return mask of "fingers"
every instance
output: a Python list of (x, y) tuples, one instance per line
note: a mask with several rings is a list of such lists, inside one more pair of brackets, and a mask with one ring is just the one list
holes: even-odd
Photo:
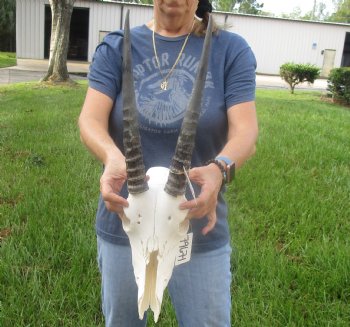
[(199, 201), (198, 199), (195, 199), (181, 203), (179, 208), (181, 209), (179, 210), (189, 210), (193, 211), (197, 208), (198, 208)]
[(190, 209), (189, 217), (199, 218), (207, 215), (211, 212), (216, 210), (217, 202), (218, 193), (214, 190), (206, 185), (203, 185), (201, 191), (200, 195), (195, 199), (181, 203), (179, 208), (182, 210)]
[(108, 193), (106, 194), (102, 194), (106, 207), (109, 211), (115, 212), (119, 214), (122, 214), (124, 209), (124, 207), (128, 207), (128, 201), (124, 198), (114, 193)]
[(183, 210), (189, 210), (188, 217), (189, 218), (200, 218), (208, 214), (208, 206), (206, 202), (199, 198), (196, 199), (196, 200), (192, 200), (185, 202), (180, 205), (180, 209)]
[(202, 231), (203, 235), (205, 235), (211, 231), (215, 226), (217, 219), (216, 214), (216, 210), (218, 195), (222, 181), (221, 172), (206, 166), (207, 167), (203, 167), (195, 168), (191, 169), (189, 175), (191, 181), (201, 186), (201, 191), (197, 199), (192, 200), (184, 202), (180, 205), (180, 209), (185, 210), (189, 210), (187, 218), (201, 218), (207, 216), (208, 220), (208, 224), (204, 227)]
[(189, 176), (190, 180), (194, 182), (198, 182), (199, 179), (200, 181), (200, 169), (199, 169), (195, 167), (189, 170)]
[(207, 201), (199, 197), (198, 199), (185, 202), (180, 205), (180, 209), (189, 210), (187, 217), (188, 219), (195, 218), (202, 218), (206, 215), (208, 219), (208, 223), (202, 230), (202, 234), (204, 235), (208, 234), (211, 230), (213, 230), (216, 224), (217, 219), (216, 212), (216, 206), (217, 202), (215, 198)]
[(207, 211), (208, 210), (205, 205), (201, 207), (201, 203), (199, 202), (196, 203), (194, 200), (192, 200), (182, 204), (180, 207), (182, 209), (189, 209), (189, 214), (188, 212), (187, 218), (191, 219), (192, 218), (201, 218), (205, 216), (207, 216), (208, 220), (208, 222), (206, 226), (202, 229), (202, 234), (204, 235), (208, 234), (211, 230), (213, 230), (215, 226), (217, 221), (216, 210), (216, 205), (214, 205), (212, 210), (208, 214)]
[(106, 207), (109, 211), (115, 212), (119, 214), (123, 214), (123, 209), (124, 207), (128, 207), (128, 201), (124, 198), (118, 194), (119, 191), (123, 182), (122, 182), (118, 186), (119, 182), (112, 179), (109, 179), (101, 178), (100, 183), (100, 189), (102, 197), (105, 203)]
[(202, 230), (202, 234), (205, 235), (212, 230), (215, 226), (217, 220), (216, 213), (214, 210), (212, 213), (208, 214), (208, 223)]
[(105, 203), (106, 207), (109, 211), (118, 213), (119, 215), (123, 213), (124, 207), (128, 207), (128, 201), (124, 198), (114, 193), (104, 193), (106, 194), (102, 194), (103, 199)]

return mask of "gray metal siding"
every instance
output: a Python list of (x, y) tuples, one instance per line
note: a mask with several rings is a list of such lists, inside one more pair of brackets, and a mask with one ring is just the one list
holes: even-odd
[[(336, 49), (336, 55), (335, 66), (340, 67), (346, 31), (350, 32), (350, 26), (336, 25), (321, 23), (273, 19), (250, 16), (233, 15), (229, 15), (227, 22), (227, 29), (244, 37), (252, 48), (257, 58), (258, 64), (257, 71), (261, 73), (274, 74), (278, 74), (280, 65), (287, 62), (306, 63), (313, 64), (321, 68), (323, 64), (323, 59), (322, 50), (327, 49)], [(313, 43), (317, 44), (315, 49), (312, 47)]]
[[(246, 15), (236, 15), (218, 12), (213, 14), (217, 23), (223, 28), (232, 32), (239, 34), (246, 39), (252, 48), (256, 56), (258, 64), (257, 72), (268, 74), (278, 74), (280, 65), (286, 62), (291, 61), (298, 63), (310, 63), (322, 67), (323, 63), (323, 56), (320, 52), (325, 49), (336, 49), (335, 67), (340, 67), (346, 32), (350, 32), (350, 25), (341, 24), (337, 25), (321, 23), (298, 21)], [(128, 8), (131, 10), (130, 21), (131, 26), (143, 24), (151, 19), (153, 15), (153, 7), (111, 2), (101, 2), (85, 0), (77, 0), (74, 7), (84, 7), (89, 8), (88, 60), (91, 61), (96, 47), (99, 43), (99, 31), (111, 31), (121, 28), (125, 13)], [(22, 58), (44, 59), (44, 7), (48, 0), (17, 0), (17, 57)], [(313, 50), (312, 43), (317, 43), (317, 47)]]
[(41, 0), (16, 0), (16, 21), (17, 57), (22, 58), (30, 58), (43, 59), (44, 55), (43, 48), (44, 50), (44, 5), (49, 1)]
[(124, 17), (127, 9), (131, 9), (130, 22), (130, 26), (136, 26), (144, 23), (151, 19), (153, 14), (153, 8), (149, 6), (132, 6), (124, 4), (123, 5), (114, 3), (90, 3), (89, 43), (88, 60), (91, 61), (95, 49), (99, 42), (99, 31), (114, 31), (123, 27)]
[(89, 37), (88, 60), (91, 61), (94, 52), (97, 45), (99, 41), (99, 31), (111, 31), (115, 30), (119, 28), (120, 21), (120, 17), (121, 7), (113, 4), (108, 4), (92, 3), (90, 4)]

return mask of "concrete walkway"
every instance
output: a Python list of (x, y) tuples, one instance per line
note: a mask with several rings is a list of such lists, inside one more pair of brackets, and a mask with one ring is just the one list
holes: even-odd
[[(48, 60), (17, 59), (17, 66), (9, 67), (0, 69), (0, 85), (20, 82), (35, 81), (39, 81), (45, 74), (48, 68)], [(257, 86), (259, 88), (288, 89), (288, 85), (278, 76), (260, 75), (259, 73), (256, 78)], [(70, 73), (72, 79), (82, 79), (86, 78), (81, 74), (87, 74), (89, 70), (89, 63), (85, 62), (79, 62), (69, 61), (67, 64), (69, 73)], [(327, 79), (317, 79), (314, 84), (310, 85), (306, 83), (296, 86), (296, 89), (312, 90), (325, 91), (327, 88)]]
[[(47, 71), (48, 67), (48, 60), (17, 59), (17, 65), (15, 66), (0, 69), (0, 85), (20, 82), (39, 81), (43, 77)], [(87, 74), (89, 69), (89, 63), (85, 62), (68, 62), (67, 65), (68, 71), (72, 79), (84, 79), (85, 77), (78, 74)]]
[[(257, 88), (262, 88), (283, 89), (289, 89), (289, 85), (278, 76), (263, 75), (257, 74), (256, 78)], [(295, 89), (326, 91), (327, 89), (327, 80), (325, 79), (317, 79), (313, 84), (305, 83), (304, 83), (297, 85)]]

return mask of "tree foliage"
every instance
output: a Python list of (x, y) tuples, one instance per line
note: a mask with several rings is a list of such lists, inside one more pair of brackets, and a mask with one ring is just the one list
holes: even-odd
[(320, 73), (320, 69), (314, 65), (306, 64), (297, 64), (289, 62), (284, 64), (280, 68), (280, 77), (284, 80), (289, 84), (291, 93), (294, 93), (295, 86), (299, 84), (304, 82), (313, 83), (319, 77)]
[(295, 19), (308, 20), (319, 21), (323, 21), (328, 20), (330, 14), (325, 3), (321, 1), (317, 1), (314, 6), (313, 9), (305, 13), (304, 14), (299, 6), (294, 7), (292, 12), (290, 13), (283, 13), (282, 16), (284, 18)]
[(258, 15), (260, 14), (263, 8), (264, 4), (262, 3), (258, 3), (258, 1), (256, 0), (242, 0), (240, 1), (239, 2), (239, 7), (238, 12), (241, 13)]
[(15, 51), (15, 32), (16, 34), (15, 25), (15, 12), (16, 0), (1, 0), (0, 3), (0, 51)]
[(237, 8), (237, 4), (239, 3), (239, 0), (213, 0), (212, 3), (214, 9), (218, 11), (231, 12), (235, 11), (235, 8)]
[(334, 2), (336, 9), (336, 11), (329, 17), (329, 21), (337, 22), (342, 23), (350, 23), (350, 0), (336, 0), (332, 1)]
[(331, 70), (330, 74), (328, 78), (328, 90), (331, 94), (333, 99), (336, 100), (350, 104), (350, 68), (348, 67), (343, 67), (341, 68), (336, 68), (332, 70)]
[(320, 2), (316, 2), (314, 7), (313, 10), (310, 11), (303, 15), (301, 18), (306, 20), (323, 21), (328, 19), (330, 14), (328, 13), (330, 12), (326, 11), (327, 7), (325, 3), (321, 1)]
[(215, 9), (215, 10), (229, 12), (235, 12), (249, 14), (260, 14), (263, 7), (263, 3), (259, 4), (257, 0), (212, 0), (212, 4)]
[(301, 7), (297, 6), (293, 8), (292, 12), (288, 13), (282, 13), (281, 16), (282, 18), (293, 19), (301, 19), (302, 15)]

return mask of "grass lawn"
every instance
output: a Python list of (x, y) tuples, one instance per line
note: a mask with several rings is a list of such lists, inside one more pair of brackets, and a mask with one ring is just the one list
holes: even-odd
[(0, 68), (3, 68), (11, 66), (15, 66), (16, 64), (16, 53), (6, 52), (0, 52)]
[[(340, 106), (321, 102), (319, 93), (297, 91), (293, 96), (288, 91), (258, 90), (257, 101), (260, 126), (260, 136), (256, 155), (237, 174), (236, 181), (230, 186), (227, 196), (230, 206), (230, 222), (234, 249), (232, 259), (234, 278), (232, 286), (232, 326), (350, 326), (350, 153), (349, 148), (350, 110)], [(99, 188), (100, 166), (80, 144), (76, 121), (83, 101), (86, 85), (82, 84), (75, 88), (46, 87), (35, 84), (20, 84), (0, 87), (0, 327), (25, 326), (103, 326), (100, 310), (99, 276), (95, 259), (94, 217)], [(157, 327), (177, 326), (170, 303), (166, 297)]]

